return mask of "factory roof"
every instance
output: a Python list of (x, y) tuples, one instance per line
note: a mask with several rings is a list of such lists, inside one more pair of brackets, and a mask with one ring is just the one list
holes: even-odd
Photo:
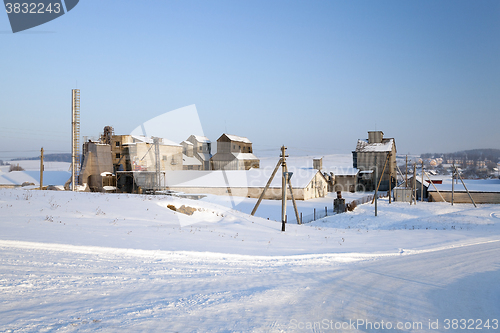
[(234, 135), (226, 134), (224, 132), (223, 137), (224, 135), (232, 141), (234, 141), (246, 143), (252, 143), (248, 138)]
[(391, 152), (394, 144), (394, 139), (390, 138), (386, 139), (383, 139), (382, 143), (370, 143), (369, 144), (367, 140), (358, 140), (356, 148), (356, 152)]

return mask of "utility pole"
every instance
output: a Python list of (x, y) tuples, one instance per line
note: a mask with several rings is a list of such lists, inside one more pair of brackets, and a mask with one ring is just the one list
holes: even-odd
[(41, 150), (40, 163), (40, 188), (38, 189), (42, 190), (43, 188), (43, 176), (44, 166), (43, 162), (44, 158), (44, 150), (42, 146)]
[(414, 163), (413, 176), (413, 183), (412, 181), (413, 186), (414, 196), (414, 203), (416, 206), (417, 200), (417, 195), (416, 178), (416, 162)]
[(469, 191), (463, 180), (463, 179), (457, 169), (455, 168), (456, 173), (457, 175), (460, 179), (470, 199), (474, 206), (477, 208), (477, 206), (472, 197), (472, 196)]
[(284, 173), (286, 173), (286, 157), (288, 157), (286, 154), (286, 150), (287, 148), (283, 145), (281, 148), (281, 156), (282, 164), (281, 162), (282, 170), (282, 215), (282, 232), (286, 231), (285, 230), (286, 218), (286, 210), (287, 192), (286, 194), (287, 186), (287, 181), (288, 175)]
[(455, 166), (453, 162), (452, 178), (452, 189), (451, 204), (453, 207), (454, 203), (454, 190), (455, 174)]
[(260, 204), (264, 197), (265, 193), (269, 187), (280, 166), (282, 162), (282, 158), (280, 158), (274, 170), (265, 187), (258, 200), (251, 213), (252, 216), (254, 216)]
[(424, 162), (422, 158), (422, 168), (421, 173), (422, 171), (421, 180), (421, 201), (423, 202), (424, 186)]
[(160, 177), (161, 167), (160, 154), (159, 143), (160, 139), (157, 137), (153, 137), (153, 141), (155, 152), (155, 182), (154, 187), (155, 195), (157, 190), (159, 190), (161, 186), (160, 182), (161, 176)]
[[(377, 216), (377, 211), (378, 191), (378, 185), (375, 189), (374, 204), (375, 202), (375, 216)], [(377, 183), (378, 175), (377, 156), (375, 153), (375, 180)]]
[(389, 180), (389, 193), (388, 191), (389, 199), (389, 204), (391, 204), (392, 196), (392, 178), (393, 178), (391, 174), (390, 173)]
[(275, 176), (281, 164), (282, 167), (282, 217), (282, 231), (285, 231), (285, 223), (287, 222), (286, 211), (286, 183), (288, 183), (288, 187), (290, 191), (297, 221), (298, 224), (302, 224), (302, 220), (301, 215), (299, 217), (297, 206), (294, 197), (293, 192), (293, 188), (291, 184), (291, 178), (293, 173), (289, 172), (287, 167), (285, 158), (289, 156), (285, 154), (286, 147), (282, 146), (281, 151), (280, 159), (276, 165), (274, 170), (265, 187), (251, 213), (253, 217), (264, 197), (266, 192)]
[(407, 178), (408, 174), (408, 157), (406, 154), (406, 164), (405, 179), (405, 188), (409, 187), (408, 186), (408, 176)]
[(287, 167), (286, 166), (286, 171), (288, 182), (288, 186), (291, 193), (292, 202), (294, 207), (295, 214), (296, 216), (297, 222), (299, 225), (302, 224), (302, 221), (300, 217), (299, 216), (297, 207), (295, 199), (293, 193), (293, 188), (291, 182), (291, 178), (293, 174), (289, 172)]
[[(386, 156), (386, 160), (383, 168), (381, 174), (380, 178), (377, 184), (376, 191), (377, 192), (383, 178), (383, 177), (387, 163), (389, 159), (390, 155), (390, 153)], [(374, 197), (371, 203), (373, 204), (373, 203), (375, 199)], [(376, 166), (376, 167), (378, 171), (378, 166)], [(376, 155), (375, 157), (375, 162), (376, 160)]]
[[(410, 205), (414, 204), (413, 203), (413, 197), (414, 193), (413, 182), (411, 182), (410, 187), (411, 191), (410, 200)], [(405, 167), (407, 168), (406, 175), (406, 180), (408, 177), (408, 165)], [(411, 163), (411, 160), (410, 161)]]
[[(390, 165), (389, 168), (389, 200), (389, 204), (391, 204), (392, 194), (392, 170)], [(389, 153), (387, 159), (391, 159), (390, 158), (392, 155), (392, 153)]]

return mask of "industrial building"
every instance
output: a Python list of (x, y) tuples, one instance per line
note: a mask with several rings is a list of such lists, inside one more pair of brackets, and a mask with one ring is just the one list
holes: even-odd
[(259, 168), (260, 160), (253, 154), (252, 143), (248, 138), (234, 135), (222, 134), (217, 141), (217, 153), (212, 158), (212, 170), (248, 170), (252, 168)]
[[(156, 163), (158, 163), (161, 171), (174, 170), (182, 170), (182, 153), (183, 147), (179, 144), (173, 142), (163, 138), (153, 138), (143, 136), (127, 135), (113, 135), (111, 141), (112, 156), (115, 172), (122, 171), (156, 171)], [(155, 143), (155, 139), (157, 139), (157, 144)], [(156, 161), (159, 156), (159, 162)]]
[(108, 190), (116, 190), (116, 179), (110, 176), (114, 173), (111, 150), (111, 146), (108, 144), (97, 142), (88, 141), (83, 144), (83, 155), (81, 169), (78, 178), (78, 185), (87, 185), (90, 191), (97, 192), (102, 192), (106, 186)]
[(183, 154), (182, 158), (183, 160), (183, 170), (203, 170), (203, 163), (198, 159), (194, 157), (194, 144), (188, 141), (183, 141), (181, 143)]
[(211, 151), (211, 141), (207, 137), (198, 135), (191, 135), (188, 139), (183, 142), (190, 142), (193, 146), (193, 155), (196, 159), (202, 163), (202, 166), (200, 170), (211, 170), (211, 160), (212, 156)]
[(368, 140), (358, 140), (355, 151), (352, 152), (353, 156), (353, 167), (362, 171), (373, 171), (375, 175), (373, 179), (377, 183), (381, 177), (381, 181), (379, 189), (381, 191), (385, 191), (389, 190), (389, 183), (390, 181), (393, 188), (397, 176), (396, 151), (396, 146), (394, 138), (383, 138), (384, 133), (381, 131), (368, 131)]

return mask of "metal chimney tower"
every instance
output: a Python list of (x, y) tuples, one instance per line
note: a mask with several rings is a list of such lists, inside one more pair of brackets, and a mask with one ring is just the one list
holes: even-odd
[(80, 135), (80, 89), (73, 89), (72, 92), (72, 163), (71, 190), (76, 192), (76, 184), (78, 177), (78, 170), (80, 162), (80, 153), (79, 149), (80, 145), (79, 141)]

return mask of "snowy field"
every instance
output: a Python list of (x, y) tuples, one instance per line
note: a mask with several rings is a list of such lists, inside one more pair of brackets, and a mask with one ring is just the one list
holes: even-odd
[[(246, 214), (253, 206), (255, 199), (240, 200), (234, 211), (229, 200), (211, 195), (199, 201), (162, 196), (11, 190), (0, 190), (0, 332), (444, 332), (464, 332), (480, 326), (484, 331), (498, 332), (500, 314), (500, 206), (496, 205), (451, 205), (444, 203), (390, 204), (384, 199), (379, 201), (379, 216), (375, 217), (373, 204), (360, 205), (354, 212), (328, 217), (305, 225), (287, 224), (287, 232), (281, 233), (281, 223), (272, 220), (280, 214), (280, 201), (265, 201), (255, 217)], [(298, 203), (301, 209), (323, 206), (331, 197)], [(191, 216), (171, 210), (169, 204), (179, 209), (183, 205), (196, 209)]]

